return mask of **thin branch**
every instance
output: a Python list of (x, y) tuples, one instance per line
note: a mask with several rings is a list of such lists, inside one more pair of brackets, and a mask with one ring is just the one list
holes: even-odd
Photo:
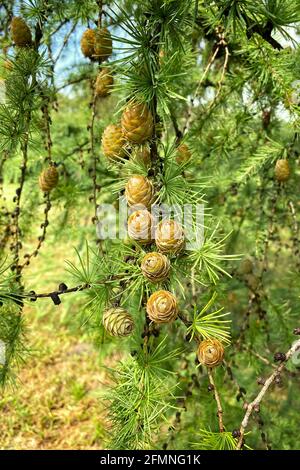
[(59, 51), (54, 61), (54, 64), (57, 64), (58, 60), (60, 59), (61, 55), (62, 54), (64, 49), (68, 42), (72, 34), (76, 28), (77, 26), (77, 22), (75, 22), (72, 26), (69, 31), (65, 36), (63, 42)]
[(89, 144), (89, 140), (85, 140), (82, 144), (80, 144), (75, 147), (69, 152), (63, 155), (64, 160), (65, 159), (72, 156), (78, 152), (80, 152), (84, 150), (84, 146), (85, 147)]
[(51, 32), (49, 36), (51, 37), (52, 36), (59, 32), (60, 29), (70, 21), (70, 18), (66, 18), (60, 23), (59, 23), (57, 27)]
[(223, 415), (223, 410), (220, 398), (220, 396), (216, 387), (215, 382), (213, 377), (213, 373), (211, 368), (207, 368), (209, 380), (211, 385), (212, 385), (215, 399), (217, 404), (217, 414), (219, 422), (219, 429), (220, 433), (224, 432)]
[(35, 300), (39, 298), (53, 298), (53, 296), (59, 296), (65, 294), (77, 292), (85, 290), (91, 288), (91, 284), (83, 284), (72, 288), (63, 289), (55, 290), (51, 292), (38, 294), (34, 293), (30, 293), (26, 294), (26, 297), (28, 297), (32, 300)]
[(63, 89), (74, 84), (77, 84), (85, 80), (90, 80), (90, 75), (86, 76), (82, 76), (78, 78), (74, 79), (72, 79), (68, 81), (62, 85), (56, 88), (57, 93), (58, 92)]
[(220, 49), (220, 45), (217, 45), (216, 49), (215, 50), (212, 54), (204, 71), (196, 88), (195, 92), (192, 97), (191, 97), (186, 120), (183, 131), (183, 134), (186, 134), (189, 129), (192, 116), (192, 110), (194, 106), (195, 100), (196, 99), (199, 92), (199, 90), (206, 76), (215, 60)]
[(81, 284), (72, 288), (68, 288), (64, 283), (60, 284), (59, 289), (50, 292), (37, 294), (36, 292), (32, 291), (24, 294), (20, 297), (29, 299), (35, 301), (40, 298), (51, 298), (57, 306), (60, 302), (59, 297), (62, 295), (86, 290), (96, 286), (97, 285), (103, 285), (120, 279), (125, 275), (121, 274), (123, 275), (110, 276), (107, 278), (97, 282), (93, 284), (85, 283), (86, 284)]
[(41, 223), (42, 232), (40, 236), (38, 237), (38, 241), (36, 246), (34, 250), (29, 254), (25, 254), (24, 257), (26, 261), (20, 266), (20, 270), (24, 270), (24, 267), (29, 266), (31, 258), (35, 257), (37, 256), (42, 245), (45, 240), (47, 231), (47, 228), (49, 224), (49, 213), (51, 208), (51, 204), (50, 197), (49, 193), (45, 193), (44, 197), (45, 199), (44, 220), (42, 224)]
[(229, 50), (226, 44), (225, 47), (225, 58), (224, 62), (220, 79), (218, 82), (218, 85), (216, 94), (213, 100), (209, 106), (209, 109), (215, 104), (221, 92), (223, 83), (225, 76), (228, 64), (229, 58)]
[(94, 204), (94, 215), (92, 219), (93, 223), (98, 223), (97, 208), (97, 195), (98, 191), (97, 180), (97, 165), (98, 157), (95, 151), (95, 142), (94, 131), (96, 115), (96, 109), (97, 97), (94, 86), (93, 80), (91, 84), (92, 89), (93, 97), (91, 104), (92, 112), (91, 118), (91, 122), (89, 126), (90, 134), (90, 149), (92, 161), (92, 167), (91, 165), (92, 170), (91, 174), (93, 187), (93, 194), (90, 199)]
[(249, 404), (248, 404), (246, 412), (241, 424), (240, 429), (240, 435), (238, 443), (236, 449), (240, 450), (243, 444), (244, 437), (246, 428), (248, 427), (250, 417), (255, 410), (259, 409), (260, 404), (264, 397), (270, 387), (286, 366), (287, 361), (300, 349), (300, 340), (297, 340), (292, 346), (285, 355), (285, 359), (276, 369), (271, 375), (265, 382), (261, 390), (255, 399)]

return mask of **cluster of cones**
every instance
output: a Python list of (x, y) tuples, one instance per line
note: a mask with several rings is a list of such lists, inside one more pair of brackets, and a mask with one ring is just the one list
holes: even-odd
[[(162, 283), (168, 279), (171, 267), (171, 261), (168, 256), (176, 256), (185, 249), (185, 237), (183, 227), (174, 219), (163, 220), (155, 227), (153, 227), (153, 218), (150, 211), (151, 206), (155, 200), (155, 189), (151, 180), (141, 175), (134, 175), (129, 178), (125, 188), (125, 195), (128, 205), (133, 211), (128, 220), (128, 233), (131, 239), (142, 245), (150, 245), (155, 241), (157, 251), (151, 251), (144, 255), (140, 263), (141, 274), (152, 284)], [(164, 324), (173, 322), (179, 315), (178, 301), (174, 294), (166, 290), (161, 289), (156, 291), (148, 298), (146, 308), (147, 314), (150, 320), (157, 324)], [(134, 319), (126, 309), (119, 307), (106, 309), (103, 318), (103, 324), (107, 332), (114, 336), (122, 337), (130, 335), (134, 328)], [(215, 339), (208, 339), (201, 342), (198, 349), (198, 358), (201, 363), (211, 367), (219, 365), (223, 361), (224, 349), (221, 343)]]

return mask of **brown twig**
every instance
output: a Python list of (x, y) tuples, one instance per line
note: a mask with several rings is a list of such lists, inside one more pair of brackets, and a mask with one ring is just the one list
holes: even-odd
[(217, 407), (217, 413), (219, 424), (219, 429), (220, 433), (224, 432), (225, 428), (224, 429), (223, 418), (223, 410), (220, 398), (220, 396), (216, 387), (215, 382), (213, 377), (213, 373), (211, 368), (207, 368), (208, 375), (210, 383), (213, 389), (214, 395), (216, 401)]
[(94, 89), (94, 85), (92, 82), (93, 101), (92, 99), (91, 106), (92, 110), (91, 121), (89, 128), (90, 132), (90, 149), (92, 161), (92, 168), (91, 175), (93, 186), (93, 194), (90, 198), (90, 201), (93, 201), (94, 205), (94, 215), (92, 219), (93, 223), (97, 223), (98, 219), (97, 214), (97, 157), (95, 152), (94, 131), (94, 127), (96, 116), (96, 105), (97, 97)]
[(13, 231), (14, 235), (14, 243), (13, 247), (14, 253), (14, 259), (12, 267), (12, 270), (16, 272), (17, 280), (20, 280), (21, 274), (21, 267), (19, 263), (20, 251), (22, 245), (20, 239), (21, 232), (19, 224), (19, 220), (21, 209), (20, 204), (25, 181), (26, 172), (28, 159), (28, 154), (29, 132), (31, 117), (31, 112), (29, 112), (26, 117), (26, 130), (25, 134), (24, 141), (21, 146), (23, 158), (21, 166), (21, 173), (19, 182), (19, 186), (16, 191), (16, 195), (14, 199), (16, 203), (14, 211), (12, 215), (12, 222), (14, 227)]
[(81, 82), (85, 80), (89, 80), (90, 79), (90, 75), (87, 76), (83, 75), (83, 76), (73, 79), (70, 80), (60, 86), (56, 88), (57, 93), (58, 92), (63, 89), (67, 87)]
[[(41, 298), (51, 298), (54, 302), (54, 299), (62, 295), (66, 294), (73, 293), (89, 289), (97, 285), (103, 285), (121, 279), (124, 275), (117, 275), (115, 276), (110, 276), (105, 279), (97, 281), (96, 283), (92, 285), (87, 283), (78, 285), (72, 288), (68, 288), (64, 283), (60, 284), (59, 289), (50, 292), (37, 294), (35, 291), (31, 291), (20, 296), (22, 298), (26, 298), (34, 301)], [(56, 303), (59, 304), (60, 302)]]
[(29, 265), (32, 257), (36, 257), (37, 256), (42, 245), (45, 240), (46, 236), (47, 228), (49, 224), (49, 213), (51, 208), (51, 204), (49, 192), (44, 194), (46, 205), (44, 211), (44, 220), (42, 224), (41, 223), (42, 233), (38, 238), (38, 242), (37, 245), (33, 251), (29, 254), (25, 254), (24, 257), (27, 260), (19, 267), (22, 271), (24, 267)]
[[(98, 220), (98, 216), (97, 211), (98, 207), (97, 202), (97, 194), (101, 187), (97, 183), (97, 162), (98, 158), (95, 151), (95, 143), (94, 130), (96, 115), (97, 94), (96, 93), (94, 80), (92, 78), (91, 83), (92, 96), (91, 109), (91, 121), (88, 127), (90, 132), (90, 148), (92, 164), (91, 176), (92, 180), (93, 188), (93, 193), (90, 199), (94, 204), (94, 215), (92, 219), (93, 223), (97, 224)], [(99, 29), (102, 27), (103, 3), (103, 0), (95, 0), (98, 7), (98, 16), (97, 25)], [(98, 64), (99, 70), (102, 62), (102, 57), (99, 57)]]
[(68, 32), (65, 36), (63, 40), (61, 47), (54, 60), (54, 65), (57, 63), (60, 58), (62, 53), (70, 38), (77, 26), (77, 22), (76, 20)]
[(217, 91), (213, 99), (208, 108), (208, 110), (212, 108), (216, 102), (221, 92), (223, 83), (225, 76), (228, 64), (229, 58), (229, 50), (227, 45), (224, 41), (225, 54), (225, 58), (224, 62), (220, 79), (218, 82), (217, 89)]
[(189, 129), (192, 117), (192, 110), (194, 106), (194, 104), (199, 92), (199, 90), (207, 74), (215, 60), (220, 49), (221, 48), (218, 44), (214, 52), (212, 53), (207, 65), (202, 75), (194, 93), (190, 100), (190, 104), (188, 108), (187, 116), (185, 124), (183, 130), (183, 135), (187, 133)]
[(297, 340), (292, 346), (285, 355), (285, 359), (266, 380), (262, 388), (259, 393), (256, 397), (251, 403), (247, 405), (247, 409), (241, 424), (240, 429), (240, 436), (237, 445), (236, 450), (241, 450), (244, 440), (245, 431), (248, 426), (249, 422), (251, 416), (254, 411), (259, 409), (260, 404), (268, 390), (285, 367), (287, 362), (300, 348), (300, 340)]

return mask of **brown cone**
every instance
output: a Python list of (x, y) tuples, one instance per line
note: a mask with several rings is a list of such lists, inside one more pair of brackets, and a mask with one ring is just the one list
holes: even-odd
[(197, 353), (198, 359), (201, 364), (211, 368), (219, 365), (222, 363), (224, 355), (224, 348), (222, 344), (216, 339), (209, 339), (202, 341), (199, 345)]
[(153, 119), (152, 115), (150, 111), (145, 104), (131, 103), (124, 111), (122, 117), (121, 124), (122, 122), (122, 128), (125, 138), (129, 141), (137, 144), (141, 144), (151, 138), (153, 131)]
[(182, 164), (187, 163), (190, 159), (192, 154), (189, 148), (186, 144), (180, 144), (182, 145), (178, 146), (176, 156), (176, 161), (178, 164)]
[(59, 176), (56, 167), (52, 164), (50, 167), (44, 170), (43, 171), (40, 175), (39, 179), (39, 183), (40, 189), (44, 192), (49, 192), (57, 186)]
[(145, 210), (138, 210), (133, 212), (128, 219), (128, 233), (131, 238), (137, 241), (142, 244), (150, 244), (152, 241), (152, 229), (153, 219), (149, 211)]
[(32, 44), (32, 37), (31, 32), (28, 26), (22, 17), (14, 17), (11, 22), (11, 34), (13, 41), (14, 42), (16, 46), (22, 47), (29, 46)]
[(95, 53), (95, 30), (91, 29), (87, 29), (83, 34), (81, 40), (81, 50), (84, 56), (89, 58), (92, 59)]
[(95, 32), (95, 56), (100, 58), (104, 60), (108, 58), (112, 53), (112, 40), (111, 35), (107, 28), (103, 28), (101, 29), (97, 29)]
[(160, 222), (156, 230), (155, 237), (155, 241), (158, 248), (161, 252), (166, 253), (177, 253), (184, 248), (185, 241), (183, 229), (179, 223), (174, 220), (166, 220)]
[(280, 182), (284, 182), (288, 180), (290, 175), (290, 170), (288, 160), (284, 159), (278, 159), (275, 166), (275, 176), (277, 181)]
[(145, 208), (149, 208), (153, 202), (154, 196), (154, 189), (151, 181), (147, 178), (141, 175), (133, 175), (128, 181), (126, 185), (125, 191), (125, 195), (127, 202), (129, 206), (144, 206)]
[(102, 150), (104, 154), (108, 159), (113, 160), (118, 160), (119, 158), (123, 158), (126, 154), (124, 144), (125, 146), (125, 140), (123, 136), (122, 131), (120, 127), (115, 125), (108, 125), (104, 131), (102, 137)]
[(160, 253), (156, 252), (147, 253), (143, 258), (141, 265), (141, 270), (143, 274), (147, 279), (153, 283), (161, 282), (167, 279), (169, 274), (170, 268), (170, 262), (166, 256)]
[(13, 62), (11, 60), (7, 59), (6, 59), (4, 63), (4, 67), (9, 73), (13, 68)]
[(150, 320), (156, 323), (168, 323), (172, 322), (176, 319), (178, 314), (178, 310), (177, 301), (175, 297), (171, 292), (163, 290), (158, 291), (153, 293), (148, 300), (146, 308), (148, 316)]
[(111, 89), (114, 81), (113, 77), (109, 68), (103, 68), (99, 73), (96, 80), (95, 88), (95, 92), (98, 97), (104, 97), (108, 96), (111, 92)]

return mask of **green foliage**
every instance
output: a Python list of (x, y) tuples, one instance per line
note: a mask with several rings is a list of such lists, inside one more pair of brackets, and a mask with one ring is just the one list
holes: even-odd
[(258, 148), (255, 154), (250, 156), (243, 164), (240, 168), (236, 178), (239, 183), (242, 182), (249, 177), (255, 176), (265, 165), (269, 165), (273, 163), (284, 156), (284, 147), (280, 144), (274, 141), (270, 140), (267, 143)]
[(188, 256), (188, 261), (192, 266), (192, 270), (195, 274), (201, 277), (204, 273), (212, 284), (216, 284), (219, 279), (220, 273), (227, 275), (229, 275), (221, 266), (221, 262), (227, 260), (235, 260), (240, 257), (237, 255), (227, 255), (222, 253), (225, 245), (225, 241), (229, 235), (227, 235), (220, 239), (217, 238), (216, 233), (218, 226), (216, 226), (214, 230), (208, 236), (204, 237), (204, 241), (200, 239), (196, 240), (196, 247), (192, 249)]
[(208, 450), (235, 450), (237, 442), (235, 438), (233, 438), (230, 432), (217, 433), (202, 429), (199, 433), (197, 443), (193, 443), (193, 447), (197, 449)]
[[(294, 341), (293, 329), (298, 327), (299, 297), (299, 103), (298, 88), (300, 55), (297, 34), (300, 18), (299, 2), (295, 0), (221, 0), (217, 2), (174, 0), (104, 2), (101, 22), (112, 34), (114, 52), (104, 64), (114, 71), (113, 95), (95, 100), (93, 86), (101, 65), (80, 55), (80, 37), (85, 28), (96, 28), (99, 18), (99, 6), (95, 0), (48, 1), (28, 0), (20, 5), (10, 2), (0, 5), (1, 55), (1, 76), (5, 83), (5, 102), (0, 103), (0, 254), (7, 260), (0, 270), (0, 340), (5, 343), (5, 363), (0, 368), (0, 381), (3, 385), (12, 378), (27, 352), (24, 300), (35, 299), (31, 289), (39, 293), (41, 276), (48, 279), (47, 267), (33, 278), (27, 273), (27, 258), (33, 265), (40, 250), (51, 250), (54, 260), (62, 239), (66, 245), (68, 284), (75, 289), (66, 295), (54, 286), (46, 286), (63, 302), (68, 302), (81, 332), (91, 334), (102, 357), (121, 359), (110, 371), (113, 384), (107, 391), (108, 416), (112, 424), (110, 447), (118, 449), (156, 448), (165, 443), (174, 448), (233, 450), (237, 444), (230, 431), (239, 427), (243, 416), (242, 398), (249, 402), (258, 392), (257, 376), (267, 377), (273, 371), (272, 356), (279, 351), (286, 351)], [(96, 204), (111, 203), (116, 208), (129, 176), (140, 173), (152, 180), (156, 193), (156, 203), (172, 205), (174, 218), (186, 204), (193, 209), (192, 226), (199, 231), (195, 243), (176, 256), (168, 255), (171, 266), (168, 279), (158, 284), (151, 283), (142, 274), (140, 264), (146, 253), (157, 250), (156, 244), (142, 245), (130, 239), (98, 240), (94, 221)], [(246, 434), (246, 448), (297, 448), (297, 422), (293, 410), (300, 406), (295, 375), (297, 366), (290, 362), (282, 376), (284, 386), (279, 389), (275, 383), (262, 408), (264, 428), (253, 419)], [(101, 137), (107, 125), (120, 123), (120, 114), (131, 99), (147, 103), (156, 122), (154, 136), (148, 143), (152, 157), (150, 168), (131, 159), (137, 147), (127, 144), (125, 157), (116, 163), (108, 162), (101, 149)], [(216, 401), (207, 391), (208, 380), (206, 368), (195, 364), (197, 342), (209, 338), (217, 338), (226, 346), (224, 366), (215, 369), (214, 378), (224, 410), (225, 432), (218, 432)], [(146, 315), (146, 303), (151, 294), (160, 289), (171, 291), (176, 297), (180, 315), (171, 325), (149, 323)], [(132, 316), (135, 326), (134, 334), (127, 339), (111, 338), (104, 329), (102, 320), (104, 309), (121, 305)], [(29, 24), (36, 47), (13, 48), (8, 25), (13, 14), (21, 14)], [(45, 221), (46, 200), (38, 189), (38, 176), (51, 160), (56, 163), (60, 176), (58, 186), (50, 194), (51, 207), (49, 219)], [(277, 159), (288, 158), (291, 175), (286, 184), (275, 181), (274, 169)], [(188, 145), (193, 157), (182, 165), (176, 162), (177, 146), (182, 143)], [(16, 272), (16, 245), (24, 268), (19, 276)], [(195, 208), (205, 205), (204, 221), (196, 220)], [(48, 224), (56, 244), (50, 248), (47, 241)], [(75, 238), (77, 261), (72, 261), (72, 245)], [(80, 398), (84, 390), (74, 387), (73, 395)], [(52, 302), (51, 295), (36, 302)], [(46, 225), (45, 241), (41, 234)]]
[(191, 334), (191, 340), (193, 339), (195, 334), (199, 334), (203, 339), (207, 339), (216, 338), (225, 343), (230, 343), (230, 326), (227, 324), (232, 322), (231, 321), (223, 318), (231, 313), (220, 313), (223, 311), (223, 307), (215, 311), (211, 312), (207, 312), (212, 306), (216, 298), (216, 293), (214, 293), (208, 303), (203, 307), (199, 313), (197, 312), (197, 308), (195, 305), (194, 311), (194, 315), (192, 325), (188, 328), (187, 332)]
[(3, 387), (9, 384), (15, 384), (15, 370), (23, 364), (26, 358), (28, 351), (25, 341), (26, 339), (25, 335), (26, 333), (25, 322), (20, 313), (20, 308), (14, 303), (10, 301), (6, 301), (0, 308), (0, 329), (1, 351), (1, 359), (3, 359), (0, 364), (0, 385)]
[(114, 433), (109, 447), (115, 449), (145, 449), (153, 444), (153, 438), (162, 422), (166, 419), (166, 413), (172, 408), (174, 385), (172, 378), (168, 377), (169, 371), (164, 364), (174, 359), (179, 352), (172, 351), (167, 355), (165, 351), (164, 340), (150, 353), (141, 351), (136, 359), (132, 358), (123, 363), (115, 370), (111, 371), (112, 377), (115, 383), (106, 398), (109, 402)]

